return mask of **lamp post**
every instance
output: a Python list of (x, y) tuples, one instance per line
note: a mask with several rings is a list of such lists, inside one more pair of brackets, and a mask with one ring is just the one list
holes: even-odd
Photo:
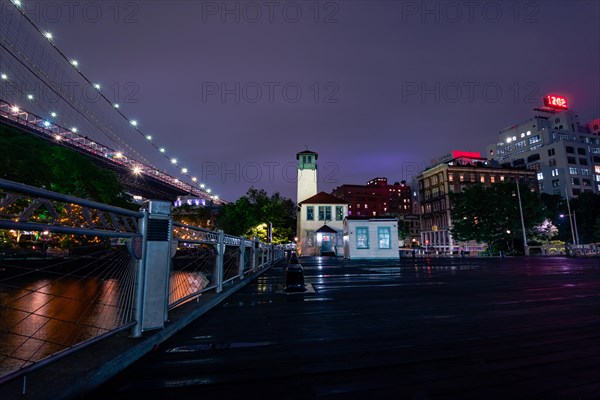
[(519, 179), (517, 179), (516, 182), (519, 207), (521, 221), (522, 231), (524, 246), (524, 252), (527, 257), (529, 254), (529, 250), (528, 245), (525, 228), (523, 212), (521, 198), (519, 184)]
[[(579, 244), (579, 238), (577, 229), (575, 211), (571, 212), (570, 204), (569, 199), (568, 193), (566, 185), (565, 184), (564, 190), (565, 188), (565, 198), (567, 203), (568, 213), (571, 230), (572, 235), (573, 243), (574, 246)], [(573, 216), (573, 220), (571, 220), (571, 216)], [(563, 215), (560, 216), (563, 217)]]
[[(569, 218), (570, 227), (572, 236), (572, 241), (574, 246), (579, 244), (579, 239), (576, 220), (576, 215), (574, 211), (571, 215), (571, 213), (567, 214), (560, 214), (560, 217), (563, 218), (566, 216), (570, 217)], [(570, 218), (573, 217), (572, 219)]]

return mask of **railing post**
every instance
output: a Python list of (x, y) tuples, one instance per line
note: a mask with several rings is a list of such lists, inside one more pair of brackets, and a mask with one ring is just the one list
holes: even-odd
[(223, 283), (223, 274), (224, 252), (225, 248), (224, 239), (224, 230), (218, 230), (218, 242), (215, 246), (217, 255), (215, 267), (214, 275), (216, 279), (216, 292), (219, 293), (222, 291)]
[(252, 244), (252, 269), (254, 273), (257, 269), (257, 259), (258, 249), (259, 251), (258, 245), (257, 238), (255, 237), (253, 237)]
[(245, 254), (245, 238), (242, 236), (240, 239), (240, 247), (239, 252), (240, 250), (239, 263), (239, 275), (242, 280), (244, 275)]
[(146, 235), (148, 215), (147, 210), (142, 210), (144, 216), (138, 220), (139, 228), (139, 232), (143, 234), (141, 247), (142, 251), (141, 258), (136, 261), (135, 289), (134, 291), (135, 295), (134, 306), (134, 317), (136, 322), (131, 331), (132, 337), (141, 337), (143, 329), (142, 328), (144, 296), (145, 272), (145, 265), (144, 261), (146, 256), (145, 252), (146, 246)]
[(143, 330), (159, 329), (163, 328), (168, 316), (168, 293), (171, 265), (171, 244), (172, 230), (171, 203), (162, 201), (149, 201), (145, 206), (145, 215), (141, 223), (141, 232), (143, 236), (142, 247), (142, 256), (136, 281), (136, 309), (135, 313), (137, 321), (132, 333), (134, 337), (140, 337)]

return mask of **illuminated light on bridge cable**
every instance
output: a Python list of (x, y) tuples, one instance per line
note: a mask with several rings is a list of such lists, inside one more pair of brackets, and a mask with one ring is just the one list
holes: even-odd
[(188, 169), (186, 168), (182, 168), (181, 172), (184, 174), (186, 174), (188, 171)]
[(50, 122), (46, 121), (44, 121), (43, 124), (45, 127), (49, 127), (51, 125)]
[(118, 103), (116, 103), (112, 106), (114, 106), (114, 108), (118, 109), (120, 106)]
[(35, 97), (31, 94), (28, 94), (27, 97), (28, 100), (33, 100), (34, 98)]
[(55, 134), (55, 139), (58, 141), (62, 140), (62, 137), (61, 136), (57, 134), (56, 136)]
[(179, 183), (179, 180), (177, 179), (174, 180), (175, 183)]
[(20, 7), (22, 6), (22, 2), (19, 0), (12, 0), (12, 2), (15, 6)]
[(120, 158), (124, 155), (120, 152), (117, 152), (115, 155), (115, 158)]
[(200, 187), (203, 188), (205, 187), (205, 184), (202, 183), (201, 185), (200, 183)]
[(147, 140), (151, 141), (152, 140), (152, 136), (151, 135), (147, 135), (146, 138)]
[(95, 89), (100, 90), (101, 90), (101, 85), (99, 83), (95, 83), (93, 86)]
[(196, 177), (192, 177), (192, 181), (195, 182), (197, 182), (197, 178)]
[(77, 127), (73, 127), (72, 129), (71, 127), (71, 130), (73, 133), (77, 133), (78, 132), (78, 128)]
[(133, 169), (133, 173), (137, 175), (141, 174), (142, 170), (141, 167), (137, 166), (136, 165)]
[(71, 64), (75, 67), (77, 68), (79, 66), (79, 62), (76, 60), (71, 60)]
[(52, 40), (53, 38), (53, 37), (52, 33), (48, 32), (44, 32), (44, 38), (45, 36), (48, 40)]
[(177, 164), (177, 159), (173, 158), (172, 160), (171, 158), (171, 163), (173, 164)]
[(16, 113), (17, 113), (21, 110), (16, 106), (14, 106), (11, 108), (11, 112)]
[(3, 73), (3, 74), (0, 75), (0, 78), (3, 80), (7, 80), (8, 78), (8, 76), (7, 75)]
[(214, 199), (217, 200), (219, 199), (219, 196), (218, 195), (214, 195)]
[(132, 126), (137, 127), (138, 123), (136, 120), (131, 120), (130, 123)]
[(211, 189), (209, 188), (206, 189), (207, 193), (211, 193)]
[(50, 114), (52, 118), (56, 118), (57, 117), (57, 113), (55, 112), (51, 112), (51, 114)]
[(166, 151), (165, 148), (161, 148), (158, 150), (162, 153), (164, 153)]

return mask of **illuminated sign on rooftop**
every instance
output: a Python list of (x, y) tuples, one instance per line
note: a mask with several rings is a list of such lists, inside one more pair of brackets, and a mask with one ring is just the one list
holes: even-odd
[(564, 109), (564, 110), (568, 109), (568, 103), (566, 98), (561, 96), (553, 95), (548, 95), (543, 98), (544, 106), (551, 108), (558, 109)]

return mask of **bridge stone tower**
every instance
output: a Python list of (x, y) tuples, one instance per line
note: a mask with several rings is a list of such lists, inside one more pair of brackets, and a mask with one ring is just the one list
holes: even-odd
[(318, 157), (318, 153), (308, 150), (297, 153), (296, 157), (298, 162), (297, 165), (298, 172), (297, 179), (297, 204), (317, 194), (317, 166), (316, 161)]

